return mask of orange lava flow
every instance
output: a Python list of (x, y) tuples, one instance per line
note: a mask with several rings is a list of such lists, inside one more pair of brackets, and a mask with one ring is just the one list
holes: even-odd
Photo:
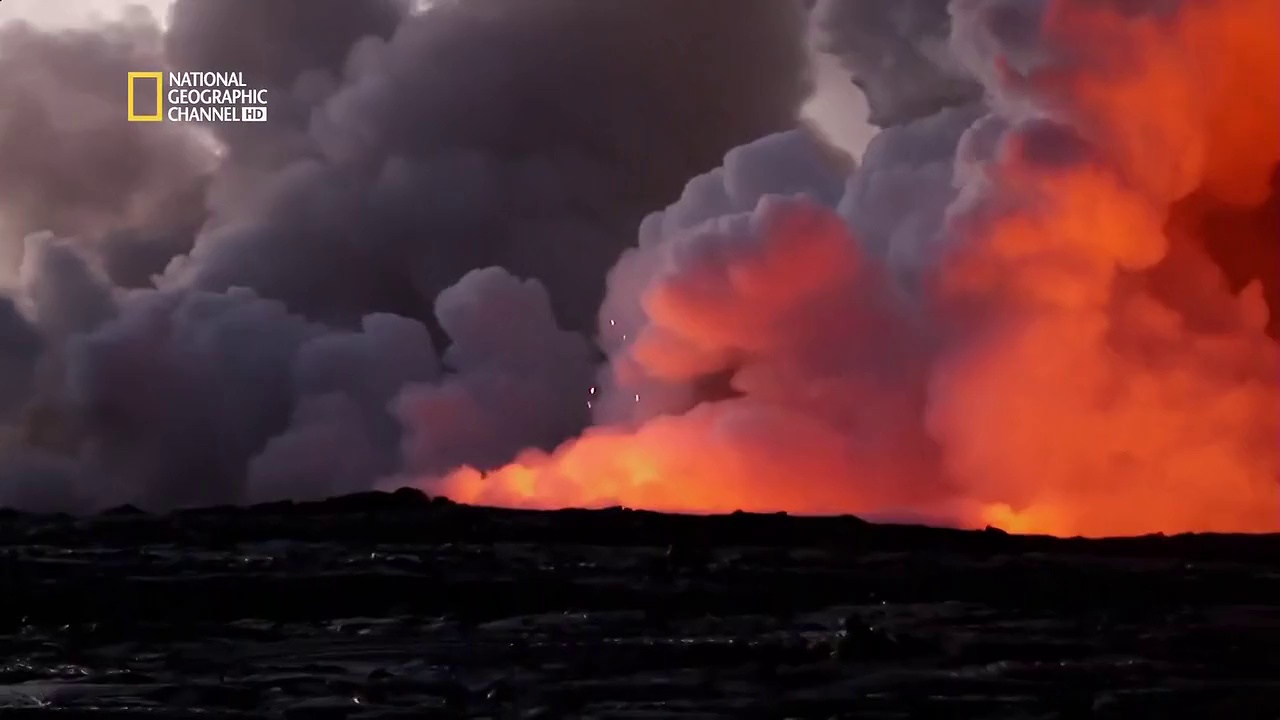
[[(1020, 78), (1033, 97), (1066, 114), (1091, 151), (1070, 160), (1037, 151), (1043, 129), (1012, 130), (984, 176), (985, 196), (948, 228), (965, 241), (936, 277), (936, 344), (897, 350), (879, 323), (841, 321), (860, 310), (861, 257), (844, 257), (837, 231), (819, 217), (771, 229), (794, 237), (768, 237), (743, 260), (725, 246), (648, 288), (653, 328), (637, 354), (614, 360), (615, 368), (646, 367), (665, 382), (680, 382), (714, 369), (733, 371), (741, 397), (704, 403), (686, 412), (638, 418), (636, 425), (596, 427), (551, 453), (529, 452), (492, 473), (465, 468), (423, 484), (461, 502), (535, 508), (624, 506), (674, 512), (784, 511), (813, 515), (889, 513), (905, 510), (971, 527), (994, 525), (1013, 532), (1094, 536), (1184, 532), (1280, 532), (1280, 344), (1266, 333), (1269, 310), (1259, 281), (1233, 288), (1211, 258), (1213, 248), (1242, 240), (1219, 235), (1230, 222), (1207, 229), (1170, 210), (1192, 197), (1218, 211), (1245, 214), (1275, 199), (1272, 178), (1280, 158), (1280, 4), (1273, 0), (1183, 3), (1174, 18), (1127, 19), (1104, 3), (1054, 0), (1043, 31), (1054, 45), (1100, 57), (1099, 64), (1068, 63)], [(840, 375), (850, 352), (826, 363), (820, 351), (826, 339), (849, 348), (889, 346), (887, 365), (912, 352), (924, 370), (890, 381)], [(883, 443), (852, 441), (890, 428)], [(1280, 243), (1280, 227), (1273, 231), (1249, 242)], [(798, 279), (827, 286), (806, 293)]]
[[(786, 511), (815, 515), (838, 514), (867, 506), (856, 482), (811, 482), (843, 464), (840, 439), (801, 416), (760, 418), (753, 429), (750, 419), (733, 428), (731, 417), (707, 405), (686, 416), (653, 420), (634, 432), (602, 428), (594, 429), (551, 454), (530, 452), (513, 464), (487, 474), (470, 469), (457, 470), (434, 488), (453, 499), (471, 503), (532, 508), (625, 506), (669, 512), (714, 513), (735, 511), (766, 512)], [(767, 434), (784, 422), (791, 429), (782, 435)]]

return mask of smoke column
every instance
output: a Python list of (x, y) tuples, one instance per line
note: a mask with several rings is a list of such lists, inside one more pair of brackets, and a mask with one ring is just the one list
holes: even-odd
[[(14, 289), (0, 326), (0, 409), (9, 425), (0, 470), (0, 505), (83, 512), (125, 502), (151, 508), (310, 497), (409, 484), (462, 501), (531, 507), (624, 505), (674, 511), (778, 510), (904, 518), (1059, 534), (1280, 530), (1280, 357), (1275, 334), (1280, 98), (1280, 10), (1273, 0), (910, 0), (726, 1), (442, 0), (417, 13), (396, 2), (343, 3), (327, 16), (296, 0), (255, 3), (177, 1), (167, 35), (139, 20), (76, 35), (0, 28), (23, 53), (22, 71), (0, 91), (53, 114), (73, 103), (86, 125), (39, 124), (66, 156), (20, 142), (23, 115), (0, 115), (0, 208)], [(242, 69), (251, 84), (273, 87), (272, 121), (264, 126), (125, 126), (112, 78), (149, 61), (177, 68)], [(806, 41), (836, 55), (865, 95), (877, 133), (855, 168), (796, 119), (805, 95)], [(130, 163), (98, 151), (98, 137), (134, 144)]]
[[(62, 494), (37, 489), (52, 481), (16, 480), (0, 485), (0, 503), (24, 505), (28, 496), (66, 498), (67, 509), (87, 509), (124, 502), (155, 508), (284, 497), (317, 497), (369, 487), (402, 466), (400, 413), (411, 407), (440, 429), (412, 455), (426, 467), (507, 462), (526, 445), (554, 446), (587, 425), (585, 397), (601, 355), (588, 337), (607, 273), (645, 213), (676, 199), (688, 177), (715, 166), (728, 149), (792, 125), (807, 90), (802, 11), (789, 3), (732, 0), (531, 4), (498, 0), (443, 1), (416, 15), (399, 2), (336, 3), (327, 14), (300, 0), (212, 3), (178, 0), (166, 36), (137, 19), (92, 32), (45, 34), (18, 25), (7, 29), (49, 49), (25, 66), (57, 82), (24, 84), (30, 100), (73, 112), (103, 106), (102, 113), (75, 112), (78, 124), (52, 125), (45, 147), (84, 146), (80, 158), (37, 155), (24, 187), (4, 213), (15, 227), (4, 235), (25, 271), (13, 299), (46, 351), (36, 352), (19, 322), (4, 349), (33, 381), (9, 403), (13, 458), (75, 468)], [(149, 196), (147, 182), (173, 155), (165, 145), (128, 146), (134, 176), (111, 176), (117, 165), (94, 151), (98, 137), (124, 148), (108, 131), (179, 143), (219, 166), (157, 180), (155, 188), (171, 189), (185, 176), (205, 188), (183, 220), (194, 228), (148, 269), (141, 286), (113, 275), (99, 235), (149, 235), (159, 223), (98, 217), (64, 228), (52, 220), (106, 208)], [(125, 125), (118, 81), (127, 70), (162, 63), (177, 69), (239, 69), (250, 83), (272, 88), (271, 122), (258, 126)], [(81, 178), (76, 162), (100, 172), (102, 199), (69, 193), (60, 176)], [(25, 149), (20, 126), (5, 124), (3, 167)], [(124, 241), (120, 254), (140, 261), (155, 245)]]

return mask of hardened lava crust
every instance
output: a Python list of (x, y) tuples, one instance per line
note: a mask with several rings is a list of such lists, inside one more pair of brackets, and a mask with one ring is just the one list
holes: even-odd
[(995, 719), (1280, 718), (1280, 536), (1182, 535), (1103, 540), (1063, 539), (868, 523), (853, 517), (808, 518), (774, 515), (677, 516), (623, 509), (534, 512), (464, 506), (410, 491), (356, 495), (323, 502), (205, 509), (156, 516), (125, 507), (89, 519), (0, 512), (0, 716), (7, 718), (617, 718), (877, 718)]

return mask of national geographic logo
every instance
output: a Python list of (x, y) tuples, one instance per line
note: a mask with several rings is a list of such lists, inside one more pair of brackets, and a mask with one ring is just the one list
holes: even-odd
[(127, 107), (127, 121), (132, 122), (262, 122), (267, 120), (267, 89), (249, 88), (241, 72), (180, 72), (139, 71), (128, 72)]

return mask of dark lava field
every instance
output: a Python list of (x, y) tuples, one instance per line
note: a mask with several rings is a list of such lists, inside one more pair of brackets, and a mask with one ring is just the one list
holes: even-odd
[(155, 516), (124, 508), (89, 519), (0, 513), (0, 718), (352, 718), (600, 718), (1115, 719), (1278, 720), (1280, 709), (1280, 536), (1180, 536), (1088, 541), (870, 524), (855, 518), (800, 518), (783, 515), (674, 516), (627, 510), (529, 512), (467, 507), (402, 490), (312, 503), (212, 509)]

